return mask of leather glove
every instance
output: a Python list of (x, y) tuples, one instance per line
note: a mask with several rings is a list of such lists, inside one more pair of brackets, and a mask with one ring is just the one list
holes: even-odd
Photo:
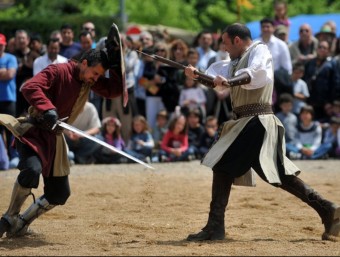
[(52, 131), (54, 126), (57, 122), (58, 120), (58, 115), (55, 109), (51, 109), (46, 111), (45, 111), (42, 116), (41, 125), (44, 129)]

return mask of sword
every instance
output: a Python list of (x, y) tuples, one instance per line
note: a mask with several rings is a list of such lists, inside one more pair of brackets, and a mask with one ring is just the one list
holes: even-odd
[(54, 129), (55, 127), (55, 126), (59, 126), (63, 128), (71, 131), (77, 134), (87, 138), (90, 140), (95, 142), (107, 148), (124, 156), (136, 162), (141, 164), (146, 167), (154, 170), (155, 168), (140, 160), (132, 156), (127, 153), (122, 151), (111, 145), (93, 136), (87, 134), (81, 130), (78, 129), (60, 120), (55, 124)]

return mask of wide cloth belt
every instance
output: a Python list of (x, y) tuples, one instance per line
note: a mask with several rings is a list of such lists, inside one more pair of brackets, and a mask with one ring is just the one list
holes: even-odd
[(233, 110), (233, 119), (236, 120), (245, 117), (261, 115), (269, 114), (273, 114), (272, 105), (270, 104), (250, 104), (248, 105), (243, 105), (238, 107), (234, 107)]

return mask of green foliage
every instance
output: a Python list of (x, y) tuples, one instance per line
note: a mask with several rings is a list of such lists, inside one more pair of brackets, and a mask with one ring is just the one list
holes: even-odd
[[(255, 6), (251, 10), (244, 7), (237, 8), (236, 0), (125, 0), (125, 9), (128, 20), (131, 23), (155, 25), (162, 25), (176, 27), (192, 31), (199, 31), (203, 29), (209, 29), (213, 31), (217, 31), (234, 22), (240, 22), (245, 23), (250, 21), (259, 20), (264, 17), (273, 17), (274, 13), (273, 6), (274, 0), (248, 0)], [(119, 19), (120, 4), (121, 0), (80, 0), (76, 1), (72, 0), (17, 0), (13, 6), (1, 11), (1, 15), (0, 22), (4, 30), (8, 31), (19, 24), (25, 24), (25, 26), (33, 26), (33, 30), (43, 29), (47, 26), (51, 26), (51, 28), (59, 28), (61, 23), (69, 22), (79, 28), (82, 22), (86, 20), (93, 20), (101, 35), (105, 34), (104, 26), (111, 23), (113, 19)], [(291, 17), (301, 14), (320, 14), (334, 12), (340, 10), (340, 1), (336, 0), (309, 1), (293, 0), (285, 0), (288, 4), (288, 16)]]

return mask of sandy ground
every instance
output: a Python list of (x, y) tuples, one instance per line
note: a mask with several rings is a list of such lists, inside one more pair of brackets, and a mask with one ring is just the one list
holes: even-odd
[[(94, 255), (119, 256), (196, 256), (200, 255), (239, 256), (340, 256), (340, 242), (321, 241), (323, 226), (316, 212), (298, 199), (279, 189), (273, 187), (257, 178), (257, 187), (247, 187), (233, 186), (229, 205), (226, 214), (226, 237), (225, 241), (196, 243), (184, 241), (189, 233), (197, 232), (206, 224), (209, 208), (212, 172), (207, 167), (200, 165), (199, 160), (188, 163), (153, 164), (155, 171), (145, 169), (139, 164), (72, 166), (70, 178), (72, 194), (65, 206), (58, 206), (35, 221), (31, 226), (35, 233), (21, 238), (0, 238), (0, 256), (33, 256), (86, 256)], [(340, 161), (329, 160), (327, 161), (295, 161), (303, 172), (300, 177), (325, 197), (340, 204)], [(17, 169), (0, 173), (0, 211), (4, 213), (7, 209), (13, 183), (18, 173)], [(42, 182), (38, 189), (32, 191), (38, 198), (42, 193)], [(28, 198), (24, 208), (32, 202), (32, 198)]]

